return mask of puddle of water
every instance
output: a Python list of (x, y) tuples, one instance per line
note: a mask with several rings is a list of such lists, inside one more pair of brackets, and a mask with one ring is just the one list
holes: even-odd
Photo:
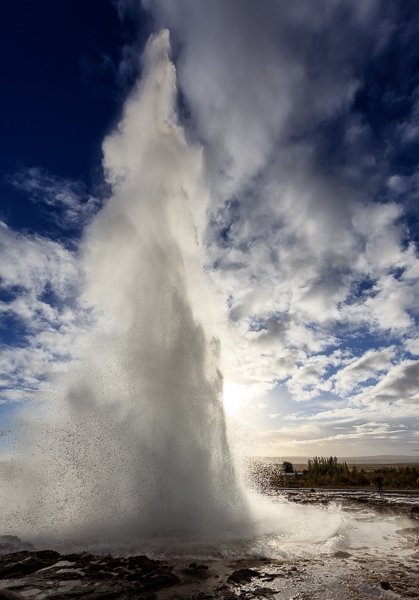
[(362, 593), (363, 593), (369, 596), (376, 597), (381, 597), (382, 595), (382, 591), (376, 588), (372, 588), (365, 584), (361, 588)]

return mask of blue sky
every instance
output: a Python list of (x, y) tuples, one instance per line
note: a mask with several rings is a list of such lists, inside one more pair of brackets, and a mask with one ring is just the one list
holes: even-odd
[(149, 35), (168, 27), (177, 77), (178, 117), (190, 144), (203, 149), (206, 191), (210, 194), (201, 234), (205, 265), (228, 313), (229, 328), (222, 343), (224, 379), (235, 384), (236, 414), (257, 425), (255, 436), (258, 452), (267, 455), (315, 455), (414, 454), (418, 450), (419, 354), (418, 327), (419, 262), (418, 251), (419, 49), (417, 44), (419, 3), (367, 0), (363, 2), (316, 0), (293, 3), (241, 0), (204, 2), (75, 0), (30, 2), (22, 0), (0, 6), (1, 45), (0, 74), (3, 84), (0, 117), (0, 275), (1, 327), (0, 382), (5, 431), (9, 426), (6, 415), (34, 395), (40, 385), (59, 376), (77, 356), (78, 339), (91, 325), (89, 313), (80, 307), (80, 242), (84, 231), (111, 193), (102, 176), (102, 141), (117, 126), (125, 100), (141, 72), (140, 57)]

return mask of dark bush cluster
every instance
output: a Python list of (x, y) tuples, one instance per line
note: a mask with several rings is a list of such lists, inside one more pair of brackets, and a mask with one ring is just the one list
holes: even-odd
[(269, 487), (273, 488), (286, 486), (311, 487), (315, 486), (336, 487), (375, 487), (379, 479), (383, 487), (393, 489), (419, 489), (419, 465), (391, 467), (378, 467), (372, 470), (358, 469), (355, 465), (349, 468), (346, 462), (339, 462), (337, 457), (314, 457), (308, 460), (307, 468), (301, 473), (295, 473), (293, 477), (284, 477), (285, 464), (287, 468), (286, 472), (290, 473), (294, 470), (291, 463), (285, 463), (281, 466), (273, 464), (259, 466), (259, 469), (254, 469), (252, 479), (255, 480), (255, 471), (258, 472), (258, 482), (261, 487)]

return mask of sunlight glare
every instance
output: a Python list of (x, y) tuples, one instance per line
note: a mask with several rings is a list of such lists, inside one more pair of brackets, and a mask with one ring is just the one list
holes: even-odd
[(223, 398), (222, 398), (225, 410), (228, 415), (232, 415), (237, 414), (242, 407), (243, 407), (244, 401), (248, 399), (250, 395), (249, 390), (245, 385), (234, 383), (229, 381), (225, 381), (223, 388)]

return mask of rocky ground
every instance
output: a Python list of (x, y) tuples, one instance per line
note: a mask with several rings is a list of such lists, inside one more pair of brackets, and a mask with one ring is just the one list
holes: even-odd
[(277, 496), (286, 497), (289, 501), (301, 504), (328, 504), (332, 502), (337, 502), (341, 503), (346, 507), (352, 507), (355, 509), (361, 505), (370, 507), (378, 513), (387, 512), (391, 511), (396, 514), (419, 520), (419, 491), (403, 491), (387, 490), (382, 493), (363, 489), (355, 489), (351, 490), (343, 489), (328, 489), (324, 488), (308, 489), (291, 489), (280, 490), (279, 492), (272, 491), (272, 495)]
[[(61, 600), (84, 598), (91, 600), (126, 600), (130, 599), (167, 600), (178, 599), (201, 600), (224, 599), (228, 600), (262, 598), (297, 600), (338, 600), (378, 598), (419, 599), (419, 519), (419, 511), (412, 510), (416, 505), (409, 500), (405, 503), (397, 501), (397, 506), (373, 496), (368, 501), (375, 510), (395, 511), (409, 517), (408, 526), (397, 531), (398, 541), (385, 554), (368, 547), (359, 547), (310, 558), (294, 558), (290, 560), (275, 560), (266, 558), (235, 560), (207, 560), (194, 562), (182, 560), (153, 560), (144, 556), (132, 556), (120, 558), (82, 554), (61, 555), (54, 551), (38, 551), (10, 536), (4, 536), (0, 541), (0, 599)], [(288, 493), (295, 502), (312, 502), (313, 492), (293, 491)], [(340, 499), (346, 511), (365, 499), (346, 497)], [(316, 492), (316, 502), (325, 503), (332, 501), (327, 493)]]
[[(273, 598), (295, 600), (338, 600), (376, 598), (419, 598), (419, 564), (400, 562), (397, 557), (384, 561), (366, 553), (362, 556), (339, 551), (326, 559), (303, 559), (288, 561), (265, 559), (244, 560), (235, 562), (211, 561), (192, 563), (158, 561), (139, 556), (124, 558), (98, 557), (88, 554), (63, 556), (51, 551), (24, 551), (3, 556), (0, 562), (0, 598), (11, 600), (36, 599), (65, 600), (84, 598), (91, 600), (166, 599), (187, 599), (192, 600)], [(417, 544), (419, 527), (414, 533)]]

